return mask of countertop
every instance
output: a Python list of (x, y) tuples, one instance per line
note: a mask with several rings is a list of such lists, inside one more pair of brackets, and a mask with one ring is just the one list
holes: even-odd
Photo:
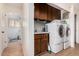
[(43, 34), (48, 33), (50, 32), (36, 32), (33, 34)]

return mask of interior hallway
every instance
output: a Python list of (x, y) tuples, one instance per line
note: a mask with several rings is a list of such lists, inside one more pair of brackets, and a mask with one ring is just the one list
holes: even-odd
[(23, 56), (22, 46), (20, 41), (17, 41), (9, 43), (8, 47), (4, 49), (3, 54), (2, 52), (2, 56)]
[(69, 48), (59, 52), (60, 53), (53, 54), (55, 53), (48, 54), (50, 53), (46, 53), (40, 56), (79, 56), (79, 44), (77, 44), (75, 48)]

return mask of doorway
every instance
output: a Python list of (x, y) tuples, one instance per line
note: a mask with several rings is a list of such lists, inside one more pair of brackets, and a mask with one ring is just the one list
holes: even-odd
[[(6, 25), (2, 27), (5, 28), (5, 32), (4, 33), (6, 32), (6, 34), (3, 35), (2, 37), (4, 37), (4, 40), (5, 40), (5, 37), (4, 36), (6, 36), (7, 39), (6, 42), (4, 41), (4, 45), (2, 44), (3, 47), (4, 47), (2, 50), (2, 56), (15, 56), (18, 55), (18, 56), (20, 55), (21, 56), (23, 55), (23, 52), (22, 52), (22, 36), (23, 34), (22, 34), (22, 21), (24, 20), (22, 19), (22, 12), (24, 11), (22, 10), (22, 4), (17, 4), (17, 3), (13, 4), (11, 3), (11, 4), (7, 3), (6, 4), (5, 3), (3, 7), (5, 9), (3, 10), (3, 15), (2, 15), (2, 25)], [(7, 44), (5, 44), (7, 42)], [(6, 18), (4, 19), (4, 18)], [(7, 20), (5, 21), (5, 20)], [(5, 47), (4, 46), (5, 45)], [(5, 7), (5, 8), (4, 7)], [(6, 9), (7, 9), (7, 10)], [(3, 21), (4, 20), (4, 21)], [(3, 32), (3, 31), (2, 31)]]
[(75, 42), (74, 40), (76, 46), (76, 39), (77, 35), (76, 37), (77, 32), (76, 34), (76, 27), (77, 29), (76, 25), (77, 27), (76, 22), (77, 18), (77, 14), (75, 14), (74, 17), (74, 31), (75, 35), (74, 33), (75, 38), (74, 36)]

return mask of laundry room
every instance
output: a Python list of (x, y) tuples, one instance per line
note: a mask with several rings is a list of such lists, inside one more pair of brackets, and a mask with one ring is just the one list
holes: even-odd
[(53, 54), (54, 56), (57, 52), (58, 53), (70, 47), (70, 41), (69, 38), (70, 40), (69, 34), (70, 36), (70, 29), (69, 25), (70, 27), (69, 20), (69, 12), (50, 3), (34, 3), (34, 55), (36, 56), (40, 55), (41, 56)]

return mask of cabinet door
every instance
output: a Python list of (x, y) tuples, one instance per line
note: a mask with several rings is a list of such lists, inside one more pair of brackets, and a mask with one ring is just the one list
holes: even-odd
[(35, 3), (34, 6), (35, 6), (34, 17), (35, 18), (42, 20), (47, 20), (47, 4), (43, 3)]
[(47, 12), (47, 18), (49, 21), (53, 21), (55, 19), (61, 19), (61, 14), (60, 10), (57, 9), (48, 5), (48, 12), (47, 10), (48, 14)]
[(39, 54), (41, 52), (40, 49), (40, 39), (35, 39), (34, 42), (34, 46), (35, 50), (34, 48), (35, 52), (34, 51), (35, 55)]
[(51, 21), (53, 16), (52, 15), (52, 7), (48, 5), (47, 10), (48, 8), (47, 13), (47, 17), (48, 21)]
[(60, 12), (61, 14), (60, 10), (59, 10), (55, 8), (51, 9), (53, 10), (52, 13), (53, 13), (52, 17), (53, 15), (52, 19), (61, 19), (61, 15)]
[(54, 20), (56, 16), (55, 10), (52, 6), (51, 11), (51, 19)]
[(42, 40), (41, 43), (41, 52), (43, 52), (47, 51), (48, 47), (47, 45), (48, 41), (46, 40)]
[(39, 19), (40, 17), (39, 18), (40, 8), (39, 3), (35, 3), (34, 6), (34, 18), (35, 18)]
[(61, 19), (61, 11), (57, 9), (56, 11), (57, 13), (57, 19)]
[(40, 20), (49, 21), (51, 21), (55, 19), (61, 19), (61, 11), (60, 10), (50, 6), (44, 3), (37, 3), (33, 4), (35, 5), (35, 13), (34, 18), (36, 18)]
[(41, 52), (43, 52), (47, 51), (48, 47), (48, 35), (46, 34), (42, 34), (41, 45)]
[(41, 48), (41, 43), (42, 35), (40, 34), (35, 34), (34, 39), (34, 45), (35, 51), (35, 55), (37, 55), (41, 53), (41, 49), (40, 46)]
[(47, 20), (47, 4), (43, 3), (41, 3), (40, 6), (40, 19), (45, 20)]

